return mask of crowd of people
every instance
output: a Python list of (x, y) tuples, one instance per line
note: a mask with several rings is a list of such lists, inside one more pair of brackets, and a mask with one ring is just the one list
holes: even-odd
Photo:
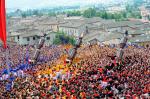
[[(32, 58), (34, 54), (35, 49), (34, 46), (27, 46), (13, 45), (15, 46), (10, 46), (6, 49), (0, 48), (1, 53), (0, 54), (0, 79), (7, 79), (8, 72), (13, 73), (19, 73), (20, 75), (20, 71), (22, 72), (26, 70), (31, 70), (31, 67), (33, 66), (29, 66), (30, 64), (29, 59), (33, 59)], [(62, 49), (58, 47), (62, 47), (61, 46), (57, 46), (53, 45), (54, 46), (45, 47), (44, 46), (42, 50), (41, 51), (41, 55), (38, 59), (39, 62), (42, 63), (49, 62), (47, 63), (54, 61), (52, 60), (56, 60), (61, 55), (62, 51)]]
[[(131, 46), (126, 47), (124, 50), (123, 60), (119, 60), (115, 57), (117, 50), (115, 47), (113, 48), (107, 46), (93, 45), (91, 46), (87, 45), (83, 45), (78, 51), (76, 56), (81, 60), (77, 62), (76, 61), (69, 65), (62, 61), (62, 55), (65, 54), (62, 46), (56, 46), (44, 47), (41, 52), (42, 52), (39, 59), (40, 63), (33, 66), (28, 65), (28, 68), (24, 69), (23, 70), (24, 75), (20, 75), (20, 71), (18, 75), (13, 75), (15, 74), (11, 73), (9, 78), (0, 80), (1, 89), (0, 92), (0, 98), (3, 99), (11, 98), (12, 99), (72, 99), (114, 99), (148, 99), (150, 95), (150, 54), (150, 50), (146, 48), (139, 48)], [(11, 46), (9, 52), (10, 52), (9, 61), (11, 61), (11, 68), (15, 68), (21, 63), (26, 62), (26, 58), (32, 57), (34, 51), (34, 47), (30, 46)], [(7, 68), (7, 64), (4, 53), (1, 47), (1, 52), (0, 61), (1, 65), (0, 69), (1, 71), (5, 68)]]

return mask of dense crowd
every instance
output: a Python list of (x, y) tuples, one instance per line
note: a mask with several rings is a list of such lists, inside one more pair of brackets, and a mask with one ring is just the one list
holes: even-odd
[[(26, 46), (12, 45), (14, 46), (10, 46), (6, 49), (8, 50), (2, 48), (1, 46), (0, 49), (0, 53), (1, 51), (0, 56), (0, 79), (7, 79), (7, 76), (5, 76), (9, 73), (7, 72), (16, 73), (14, 74), (18, 73), (23, 72), (27, 70), (30, 70), (34, 67), (30, 66), (28, 65), (30, 65), (29, 60), (30, 58), (31, 60), (34, 54), (35, 50), (34, 46)], [(48, 47), (43, 47), (42, 51), (41, 49), (41, 54), (39, 58), (38, 59), (39, 62), (41, 63), (45, 63), (47, 60), (47, 63), (52, 62), (54, 60), (55, 60), (61, 56), (63, 50), (60, 47), (62, 46), (57, 46), (53, 45)], [(9, 67), (9, 72), (8, 70)]]
[[(72, 65), (68, 65), (64, 63), (60, 59), (63, 54), (63, 50), (62, 46), (57, 47), (59, 46), (43, 47), (41, 55), (39, 59), (42, 63), (32, 66), (29, 65), (28, 69), (23, 70), (24, 75), (14, 75), (14, 73), (11, 73), (9, 79), (4, 79), (0, 81), (1, 88), (0, 93), (0, 98), (5, 99), (9, 98), (14, 99), (59, 99), (101, 99), (105, 98), (114, 99), (112, 98), (119, 99), (149, 99), (150, 89), (150, 50), (145, 48), (137, 48), (132, 46), (128, 46), (128, 47), (124, 49), (124, 55), (122, 60), (119, 60), (115, 57), (117, 49), (106, 46), (101, 46), (97, 45), (89, 46), (86, 45), (81, 47), (78, 51), (77, 57), (81, 58), (79, 62), (75, 62), (74, 61)], [(12, 61), (12, 67), (16, 68), (20, 62), (24, 63), (26, 56), (32, 57), (34, 50), (34, 48), (30, 46), (23, 47), (17, 46), (19, 47), (11, 47), (9, 59)], [(0, 60), (1, 64), (0, 70), (6, 69), (5, 55), (2, 55)], [(1, 47), (1, 51), (3, 50)], [(61, 64), (61, 66), (57, 65)]]

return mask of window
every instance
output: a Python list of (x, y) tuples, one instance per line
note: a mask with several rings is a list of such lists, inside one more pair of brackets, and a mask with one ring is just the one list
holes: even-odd
[(50, 37), (47, 37), (47, 40), (50, 40)]
[(33, 40), (35, 40), (35, 37), (33, 37)]
[(37, 36), (37, 39), (40, 39), (40, 36)]
[(27, 41), (30, 41), (30, 38), (28, 36)]
[(20, 36), (17, 36), (18, 39), (20, 39)]

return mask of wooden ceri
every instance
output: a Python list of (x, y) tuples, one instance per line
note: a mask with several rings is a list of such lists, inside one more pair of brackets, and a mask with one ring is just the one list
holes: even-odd
[(125, 33), (124, 37), (119, 45), (119, 49), (117, 54), (117, 58), (121, 60), (122, 60), (122, 58), (124, 53), (123, 49), (124, 49), (128, 40), (128, 31), (125, 31)]
[(66, 63), (69, 63), (71, 65), (77, 53), (78, 47), (79, 49), (82, 43), (83, 36), (83, 32), (78, 39), (76, 44), (74, 48), (73, 46), (72, 50), (71, 48), (68, 54), (68, 56), (66, 60)]
[(33, 58), (28, 61), (32, 64), (37, 64), (39, 56), (40, 56), (40, 51), (43, 46), (45, 42), (45, 37), (48, 35), (44, 34), (43, 36), (40, 36), (41, 38), (39, 41), (38, 45), (36, 46), (36, 50), (35, 50)]

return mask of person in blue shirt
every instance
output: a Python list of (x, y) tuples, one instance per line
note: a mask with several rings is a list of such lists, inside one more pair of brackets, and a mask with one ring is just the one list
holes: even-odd
[(8, 74), (8, 70), (6, 69), (5, 68), (2, 72), (4, 73), (1, 74)]
[(6, 89), (7, 91), (11, 91), (11, 89), (12, 83), (7, 83), (6, 85)]

